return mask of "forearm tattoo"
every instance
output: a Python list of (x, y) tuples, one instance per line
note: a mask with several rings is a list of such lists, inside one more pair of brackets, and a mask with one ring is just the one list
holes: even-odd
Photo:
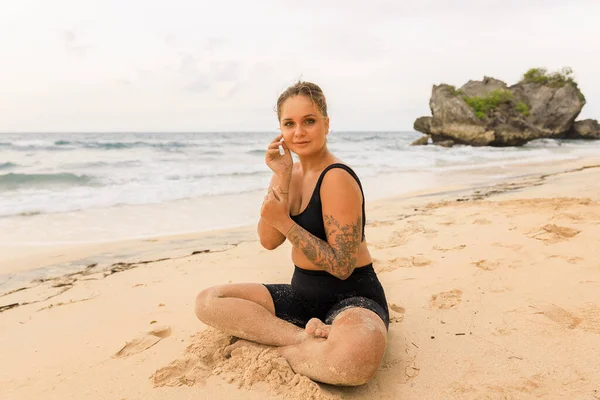
[(323, 241), (296, 224), (292, 225), (286, 236), (293, 246), (302, 250), (305, 256), (315, 265), (325, 271), (339, 278), (344, 279), (348, 277), (352, 272), (356, 265), (358, 257), (358, 251), (361, 241), (361, 217), (354, 223), (343, 225), (333, 217), (324, 215), (324, 225), (329, 235), (334, 237), (334, 244), (330, 245), (327, 241)]

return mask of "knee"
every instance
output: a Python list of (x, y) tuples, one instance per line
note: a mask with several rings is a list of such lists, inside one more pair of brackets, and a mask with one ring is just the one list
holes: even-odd
[(346, 364), (339, 363), (334, 367), (332, 369), (337, 372), (335, 382), (336, 385), (347, 386), (358, 386), (363, 385), (371, 381), (376, 374), (380, 363), (374, 363), (372, 364), (366, 363), (359, 366), (349, 366), (346, 360)]
[(373, 379), (377, 372), (384, 356), (386, 345), (386, 339), (376, 332), (369, 335), (365, 335), (365, 340), (360, 343), (351, 341), (338, 345), (336, 349), (331, 352), (330, 362), (333, 371), (335, 371), (340, 385), (347, 386), (359, 386), (367, 383)]
[(195, 307), (195, 312), (197, 316), (202, 322), (206, 322), (207, 319), (211, 310), (214, 310), (213, 304), (215, 299), (219, 297), (219, 292), (217, 287), (212, 287), (203, 290), (196, 296)]

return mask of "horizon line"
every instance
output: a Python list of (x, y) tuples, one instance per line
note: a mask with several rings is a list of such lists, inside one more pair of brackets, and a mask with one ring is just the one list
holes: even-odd
[[(106, 134), (115, 134), (119, 133), (126, 134), (149, 134), (172, 133), (197, 133), (201, 134), (218, 133), (278, 133), (278, 131), (260, 130), (234, 130), (212, 131), (187, 131), (189, 130), (181, 131), (176, 130), (172, 131), (134, 131), (117, 130), (113, 131), (0, 131), (0, 135), (3, 134)], [(347, 133), (361, 133), (384, 132), (394, 133), (417, 132), (413, 129), (391, 130), (381, 129), (371, 130), (373, 129), (365, 130), (343, 130), (330, 130), (330, 133), (340, 132)]]

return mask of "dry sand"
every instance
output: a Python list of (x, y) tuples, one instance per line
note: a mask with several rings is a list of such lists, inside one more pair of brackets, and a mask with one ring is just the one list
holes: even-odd
[[(62, 277), (14, 287), (12, 292), (0, 295), (0, 399), (174, 399), (448, 399), (600, 399), (600, 168), (596, 159), (565, 166), (545, 166), (547, 172), (476, 189), (379, 201), (368, 205), (367, 235), (376, 268), (386, 292), (392, 314), (387, 352), (375, 380), (359, 388), (342, 388), (320, 385), (293, 373), (286, 362), (265, 348), (248, 347), (235, 350), (229, 359), (221, 351), (232, 339), (205, 326), (195, 318), (193, 307), (196, 293), (205, 287), (228, 282), (288, 282), (292, 272), (288, 243), (272, 252), (261, 249), (253, 227), (224, 231), (74, 249), (62, 247), (28, 255), (11, 253), (2, 259), (50, 266), (49, 257), (79, 262), (80, 267)], [(120, 264), (110, 256), (124, 255)]]

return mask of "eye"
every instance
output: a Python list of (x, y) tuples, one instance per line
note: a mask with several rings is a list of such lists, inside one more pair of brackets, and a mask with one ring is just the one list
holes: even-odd
[(316, 122), (315, 119), (311, 118), (310, 118), (305, 121), (307, 125), (311, 125), (315, 123)]
[(287, 121), (289, 122), (285, 122), (284, 125), (285, 127), (289, 127), (293, 125), (293, 122), (291, 121)]

